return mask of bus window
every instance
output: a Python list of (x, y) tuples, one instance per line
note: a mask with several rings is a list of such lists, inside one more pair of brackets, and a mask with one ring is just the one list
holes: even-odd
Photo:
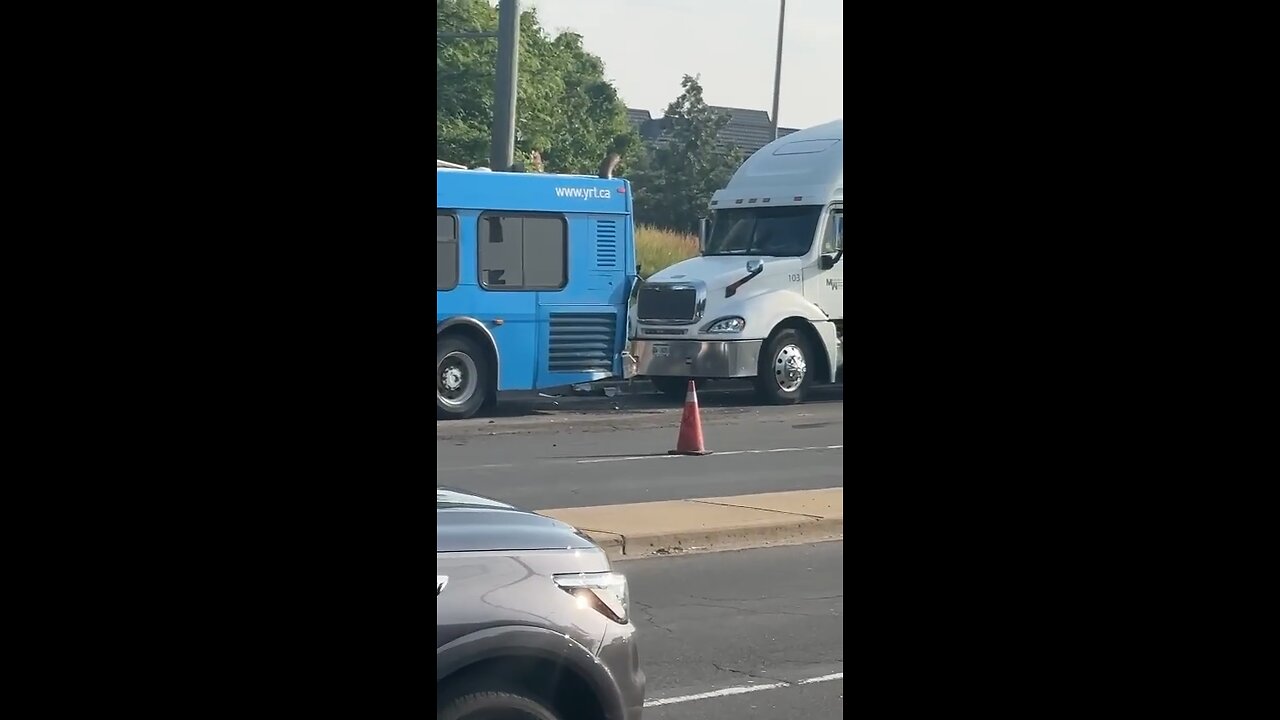
[(563, 216), (488, 212), (481, 215), (478, 228), (478, 260), (480, 285), (487, 290), (561, 290), (567, 285), (567, 224)]
[(456, 217), (449, 213), (437, 212), (437, 290), (453, 290), (458, 284), (459, 269), (458, 264), (459, 257), (458, 246), (458, 222)]

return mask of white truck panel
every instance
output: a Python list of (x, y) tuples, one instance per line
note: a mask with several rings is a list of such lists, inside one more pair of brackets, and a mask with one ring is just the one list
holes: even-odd
[[(715, 192), (710, 203), (717, 223), (726, 223), (713, 236), (708, 252), (655, 273), (640, 289), (631, 310), (632, 344), (638, 374), (659, 377), (750, 377), (758, 375), (759, 353), (783, 320), (800, 317), (816, 332), (819, 346), (808, 351), (825, 355), (831, 376), (816, 379), (832, 382), (842, 357), (836, 322), (842, 325), (844, 309), (843, 208), (843, 120), (837, 120), (782, 137), (760, 149), (744, 162), (725, 188)], [(733, 331), (710, 332), (717, 322), (732, 318)], [(807, 359), (811, 369), (818, 358)]]

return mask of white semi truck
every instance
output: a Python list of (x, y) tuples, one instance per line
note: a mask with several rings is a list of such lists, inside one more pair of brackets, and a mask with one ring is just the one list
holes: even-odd
[(752, 378), (762, 400), (778, 404), (799, 403), (814, 384), (835, 382), (843, 362), (844, 267), (843, 230), (843, 120), (837, 120), (779, 138), (748, 157), (726, 186), (712, 196), (710, 224), (704, 222), (700, 234), (701, 255), (660, 270), (641, 284), (630, 309), (631, 347), (636, 374), (650, 379), (665, 394), (684, 395), (688, 379)]

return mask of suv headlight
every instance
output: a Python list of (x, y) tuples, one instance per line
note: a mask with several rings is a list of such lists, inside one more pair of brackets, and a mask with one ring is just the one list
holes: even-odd
[(629, 595), (627, 582), (625, 576), (619, 573), (608, 571), (604, 572), (561, 574), (552, 575), (556, 585), (576, 598), (580, 607), (592, 607), (617, 623), (627, 623), (629, 611)]
[(742, 332), (745, 328), (745, 320), (740, 317), (726, 317), (714, 321), (706, 326), (702, 332), (707, 333), (735, 333)]

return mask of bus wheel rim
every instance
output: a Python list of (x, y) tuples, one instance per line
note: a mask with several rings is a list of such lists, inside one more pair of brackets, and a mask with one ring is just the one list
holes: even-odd
[(437, 394), (439, 402), (450, 407), (459, 407), (467, 403), (474, 395), (478, 386), (478, 371), (474, 360), (465, 353), (455, 351), (449, 353), (438, 363), (437, 378)]

